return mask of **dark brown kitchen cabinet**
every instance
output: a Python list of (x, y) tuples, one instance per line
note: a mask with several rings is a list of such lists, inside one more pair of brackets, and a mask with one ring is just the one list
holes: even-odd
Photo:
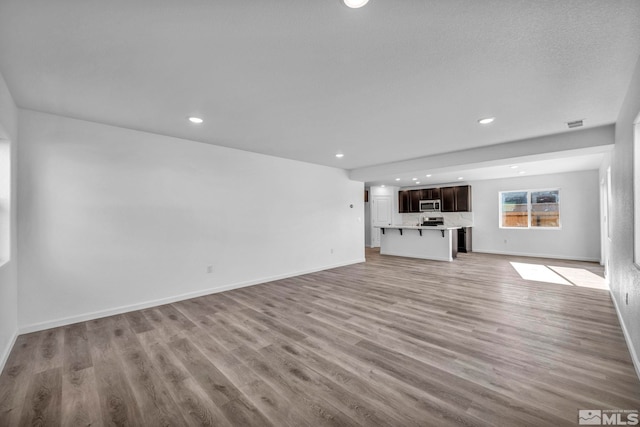
[(423, 200), (441, 200), (441, 212), (462, 212), (471, 211), (471, 186), (457, 186), (455, 187), (449, 187), (413, 190), (403, 190), (398, 192), (399, 213), (420, 213), (419, 201)]
[(472, 236), (471, 227), (463, 227), (457, 230), (458, 252), (467, 253), (472, 251)]
[(455, 212), (455, 192), (454, 187), (442, 187), (440, 189), (441, 211), (444, 212)]
[(425, 189), (421, 190), (421, 200), (436, 200), (440, 199), (440, 189), (438, 188), (433, 188), (429, 189)]
[(458, 186), (454, 187), (455, 211), (458, 212), (471, 212), (471, 203), (472, 199), (471, 194), (471, 186)]
[(467, 212), (471, 211), (471, 186), (458, 186), (454, 187), (446, 187), (440, 188), (441, 210), (443, 212)]
[(399, 213), (409, 213), (410, 211), (410, 193), (409, 189), (404, 191), (399, 191), (398, 193), (399, 207)]
[(419, 203), (421, 199), (422, 194), (422, 190), (411, 190), (410, 193), (410, 212), (415, 213), (420, 212), (420, 208)]

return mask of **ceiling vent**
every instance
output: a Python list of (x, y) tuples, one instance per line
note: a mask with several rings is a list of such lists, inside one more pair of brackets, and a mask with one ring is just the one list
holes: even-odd
[(568, 129), (569, 128), (575, 128), (583, 126), (583, 120), (574, 120), (576, 121), (567, 122)]

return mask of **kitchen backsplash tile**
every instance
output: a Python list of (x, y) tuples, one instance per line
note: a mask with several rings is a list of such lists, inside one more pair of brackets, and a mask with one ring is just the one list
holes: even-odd
[(428, 217), (443, 217), (444, 225), (450, 227), (473, 227), (474, 221), (473, 212), (455, 212), (451, 213), (447, 212), (424, 212), (422, 213), (406, 213), (400, 214), (402, 221), (402, 225), (415, 225), (421, 223), (423, 218)]

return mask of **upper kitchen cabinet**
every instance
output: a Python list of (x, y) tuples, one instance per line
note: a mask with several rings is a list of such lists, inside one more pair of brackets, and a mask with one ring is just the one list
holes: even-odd
[(428, 189), (424, 189), (420, 190), (421, 192), (421, 200), (436, 200), (440, 199), (440, 188), (432, 188)]
[(441, 202), (441, 212), (454, 212), (456, 204), (455, 201), (455, 196), (454, 187), (444, 187), (440, 188)]
[(471, 186), (458, 186), (454, 188), (454, 197), (456, 205), (455, 210), (457, 212), (468, 212), (472, 211), (471, 203), (472, 201)]
[(457, 186), (455, 187), (433, 188), (428, 189), (406, 190), (398, 191), (399, 213), (420, 213), (419, 201), (423, 200), (441, 200), (441, 212), (462, 212), (471, 211), (471, 186)]
[(467, 212), (471, 211), (471, 186), (458, 186), (454, 187), (446, 187), (440, 188), (441, 210), (443, 212)]
[(409, 190), (405, 190), (403, 191), (399, 191), (398, 193), (399, 209), (399, 213), (409, 213), (410, 211), (410, 192)]
[(422, 198), (422, 190), (411, 190), (410, 193), (410, 208), (409, 212), (415, 213), (420, 212), (420, 207), (419, 203)]

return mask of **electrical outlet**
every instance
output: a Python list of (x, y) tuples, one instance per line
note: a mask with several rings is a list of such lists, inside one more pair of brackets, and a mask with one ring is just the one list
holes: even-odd
[(330, 250), (331, 255), (332, 254), (334, 253), (334, 249), (332, 247)]
[(506, 244), (507, 243), (507, 239), (504, 239), (504, 243)]
[(210, 265), (208, 266), (207, 267), (207, 273), (210, 274), (213, 272), (213, 267), (214, 266)]

